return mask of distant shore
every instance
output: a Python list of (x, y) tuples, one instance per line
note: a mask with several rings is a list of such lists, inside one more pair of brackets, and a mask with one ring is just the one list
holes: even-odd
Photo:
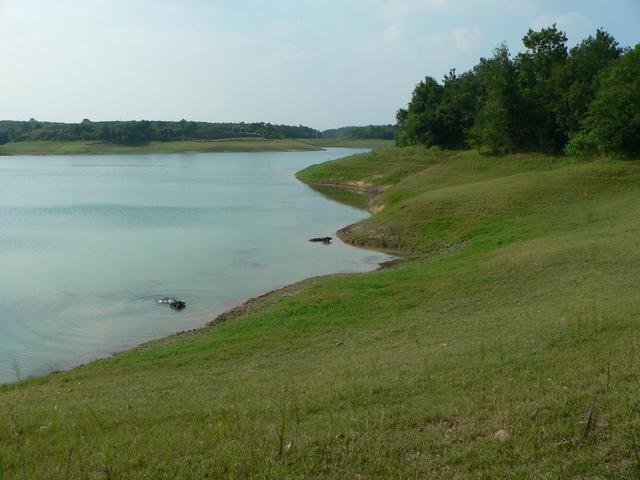
[(277, 152), (300, 151), (318, 151), (328, 147), (370, 148), (375, 146), (379, 146), (380, 142), (387, 143), (391, 142), (378, 140), (303, 139), (232, 138), (219, 140), (194, 140), (159, 142), (152, 142), (141, 145), (124, 145), (105, 142), (87, 141), (37, 141), (11, 142), (0, 146), (0, 156), (23, 155), (107, 155), (130, 154), (196, 153), (213, 152)]

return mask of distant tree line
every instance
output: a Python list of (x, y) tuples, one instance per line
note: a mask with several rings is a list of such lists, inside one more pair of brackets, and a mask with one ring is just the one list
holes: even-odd
[(119, 144), (143, 144), (153, 141), (198, 140), (212, 140), (230, 138), (262, 137), (271, 139), (278, 138), (320, 138), (322, 133), (314, 129), (303, 126), (274, 125), (269, 123), (217, 123), (197, 122), (182, 120), (177, 122), (163, 121), (121, 121), (93, 122), (87, 119), (79, 123), (40, 122), (32, 118), (30, 121), (0, 121), (0, 144), (11, 142), (34, 141), (72, 141), (77, 140), (109, 142)]
[(327, 138), (352, 139), (375, 139), (392, 140), (395, 138), (396, 128), (394, 125), (370, 125), (366, 126), (351, 126), (326, 130), (322, 132), (322, 137)]
[(598, 153), (626, 157), (640, 155), (640, 43), (634, 48), (621, 48), (616, 40), (605, 31), (599, 30), (569, 50), (566, 35), (555, 26), (538, 31), (530, 30), (523, 39), (525, 50), (513, 57), (505, 43), (495, 49), (491, 58), (481, 58), (479, 63), (470, 70), (461, 74), (452, 69), (441, 83), (428, 76), (416, 86), (408, 107), (398, 110), (396, 142), (400, 145), (418, 144), (446, 147), (475, 147), (496, 153), (518, 150), (538, 150), (583, 156)]

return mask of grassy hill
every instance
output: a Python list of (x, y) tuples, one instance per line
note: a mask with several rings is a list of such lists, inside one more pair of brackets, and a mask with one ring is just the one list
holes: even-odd
[(330, 138), (316, 138), (302, 139), (303, 142), (318, 147), (334, 147), (357, 148), (372, 148), (389, 147), (394, 145), (394, 140), (390, 140), (371, 138), (362, 138), (358, 139), (352, 138)]
[(167, 478), (385, 478), (637, 478), (640, 473), (640, 298), (637, 291), (640, 277), (640, 164), (608, 160), (585, 162), (539, 155), (481, 156), (474, 152), (450, 152), (417, 148), (384, 149), (305, 169), (298, 178), (319, 185), (344, 185), (379, 193), (369, 199), (374, 216), (340, 233), (353, 243), (404, 252), (406, 262), (373, 273), (313, 279), (257, 300), (221, 324), (170, 338), (68, 371), (0, 388), (0, 456), (4, 478)]
[(290, 139), (232, 138), (220, 140), (186, 140), (162, 142), (152, 142), (141, 145), (120, 145), (107, 142), (93, 141), (34, 141), (12, 142), (0, 146), (0, 155), (60, 155), (127, 154), (143, 154), (197, 152), (243, 152), (266, 151), (297, 151), (316, 150), (320, 148), (305, 141)]

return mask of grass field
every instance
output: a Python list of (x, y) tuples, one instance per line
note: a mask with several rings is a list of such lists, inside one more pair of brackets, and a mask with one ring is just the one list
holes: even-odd
[(320, 138), (316, 139), (308, 139), (300, 140), (311, 145), (322, 147), (334, 147), (357, 148), (375, 148), (390, 147), (394, 145), (395, 141), (393, 140), (369, 139), (354, 139), (332, 138)]
[(631, 479), (640, 476), (640, 249), (640, 164), (608, 160), (585, 162), (539, 155), (481, 156), (476, 153), (391, 148), (311, 167), (298, 175), (304, 182), (373, 185), (383, 192), (373, 201), (381, 212), (341, 233), (354, 243), (404, 252), (408, 260), (392, 268), (369, 273), (312, 279), (253, 303), (246, 312), (219, 325), (162, 340), (73, 370), (5, 386), (0, 389), (0, 473), (7, 479), (177, 478), (504, 479)]
[(285, 139), (270, 140), (266, 139), (245, 138), (241, 139), (230, 139), (210, 141), (201, 141), (193, 140), (187, 141), (153, 142), (143, 145), (120, 145), (102, 142), (71, 141), (31, 142), (17, 142), (0, 145), (0, 155), (59, 155), (82, 154), (144, 154), (194, 152), (243, 152), (266, 151), (297, 151), (316, 150), (320, 148), (299, 140)]

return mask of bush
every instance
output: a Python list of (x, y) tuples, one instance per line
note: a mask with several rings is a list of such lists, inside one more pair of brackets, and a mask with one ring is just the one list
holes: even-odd
[(597, 150), (596, 144), (594, 144), (589, 135), (584, 132), (577, 132), (570, 140), (564, 150), (564, 154), (580, 159), (584, 159), (593, 155)]

